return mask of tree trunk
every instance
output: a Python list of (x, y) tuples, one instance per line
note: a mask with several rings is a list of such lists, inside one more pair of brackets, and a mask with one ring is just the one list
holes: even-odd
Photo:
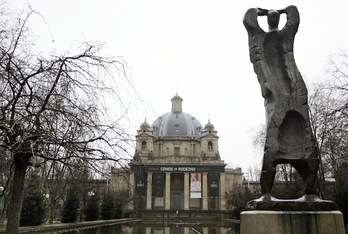
[(14, 176), (13, 174), (12, 183), (12, 190), (10, 200), (10, 206), (8, 206), (7, 214), (7, 218), (8, 220), (6, 230), (6, 234), (17, 234), (19, 230), (19, 224), (20, 216), (24, 194), (23, 193), (25, 180), (26, 170), (28, 166), (27, 160), (25, 160), (26, 157), (23, 157), (25, 159), (20, 163), (15, 163)]

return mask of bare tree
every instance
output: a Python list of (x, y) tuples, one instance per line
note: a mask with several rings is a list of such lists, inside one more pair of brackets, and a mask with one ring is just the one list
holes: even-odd
[[(68, 168), (82, 169), (87, 168), (100, 173), (100, 162), (111, 161), (122, 164), (122, 159), (129, 156), (127, 150), (130, 138), (118, 122), (122, 116), (112, 121), (106, 113), (105, 103), (106, 98), (113, 100), (115, 104), (120, 102), (117, 87), (117, 80), (112, 78), (119, 78), (115, 72), (122, 72), (123, 64), (118, 59), (100, 56), (101, 45), (97, 43), (83, 43), (74, 49), (70, 49), (70, 53), (62, 55), (53, 54), (49, 57), (38, 56), (30, 50), (31, 46), (27, 39), (28, 31), (26, 25), (29, 17), (36, 12), (30, 10), (21, 18), (16, 18), (9, 22), (0, 21), (2, 26), (0, 44), (0, 146), (3, 152), (9, 156), (13, 167), (10, 204), (7, 211), (8, 223), (6, 233), (18, 233), (18, 223), (23, 197), (23, 189), (27, 167), (43, 165), (48, 162), (60, 163)], [(124, 114), (127, 110), (122, 110)]]
[[(265, 141), (266, 139), (266, 134), (265, 127), (262, 123), (257, 129), (253, 129), (252, 143), (255, 151), (256, 152), (256, 156), (261, 158), (263, 157)], [(248, 181), (257, 181), (260, 179), (262, 162), (260, 160), (256, 160), (251, 163), (250, 164), (248, 168)]]
[(328, 78), (314, 85), (311, 89), (309, 102), (310, 108), (310, 114), (312, 121), (312, 126), (317, 142), (321, 161), (319, 173), (320, 190), (322, 197), (327, 197), (329, 192), (327, 190), (326, 185), (326, 181), (335, 179), (339, 176), (340, 172), (339, 168), (343, 163), (347, 162), (348, 148), (348, 124), (347, 120), (348, 110), (348, 53), (343, 51), (344, 52), (331, 56), (331, 61), (327, 70)]
[(49, 162), (46, 162), (41, 168), (43, 184), (42, 186), (44, 189), (45, 194), (47, 194), (47, 212), (48, 212), (47, 216), (51, 224), (56, 218), (61, 216), (55, 217), (56, 212), (56, 208), (62, 203), (67, 191), (68, 187), (69, 180), (67, 180), (68, 176), (68, 166), (53, 161)]

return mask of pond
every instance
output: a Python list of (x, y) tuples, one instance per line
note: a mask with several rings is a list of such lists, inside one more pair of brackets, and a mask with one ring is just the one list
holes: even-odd
[(170, 221), (165, 222), (161, 221), (162, 222), (139, 222), (128, 224), (109, 225), (100, 227), (87, 229), (76, 231), (64, 232), (67, 234), (239, 234), (239, 224), (235, 224), (227, 222), (203, 223), (205, 222), (198, 222), (200, 221), (189, 223)]

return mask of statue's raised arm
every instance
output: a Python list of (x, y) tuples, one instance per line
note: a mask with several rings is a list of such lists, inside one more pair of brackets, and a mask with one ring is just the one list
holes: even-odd
[(243, 22), (248, 32), (248, 33), (252, 34), (257, 33), (264, 33), (263, 29), (259, 26), (257, 18), (259, 16), (267, 14), (268, 10), (259, 8), (250, 8), (245, 14)]
[(283, 34), (286, 34), (287, 37), (291, 37), (293, 41), (299, 27), (300, 19), (300, 18), (298, 10), (296, 6), (290, 5), (292, 6), (289, 6), (282, 11), (283, 12), (286, 14), (287, 18), (286, 24), (285, 25), (282, 31)]

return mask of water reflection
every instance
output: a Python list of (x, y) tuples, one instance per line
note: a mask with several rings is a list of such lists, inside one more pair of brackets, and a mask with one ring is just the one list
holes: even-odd
[(239, 234), (239, 225), (235, 224), (227, 223), (202, 223), (196, 222), (192, 223), (174, 222), (156, 222), (152, 223), (146, 222), (138, 222), (133, 224), (123, 225), (111, 225), (77, 231), (68, 232), (67, 234)]

